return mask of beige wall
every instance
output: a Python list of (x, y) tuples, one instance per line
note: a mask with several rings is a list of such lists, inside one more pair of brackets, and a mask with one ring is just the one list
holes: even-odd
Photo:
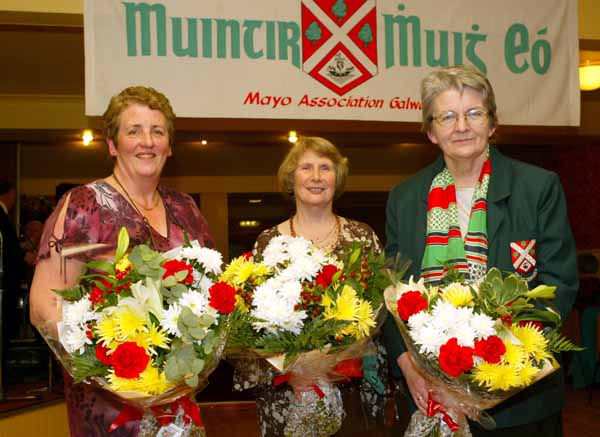
[[(83, 0), (2, 0), (0, 10), (11, 11), (46, 13), (58, 13), (83, 14)], [(578, 0), (579, 6), (579, 34), (581, 39), (600, 39), (600, 8), (600, 0)]]

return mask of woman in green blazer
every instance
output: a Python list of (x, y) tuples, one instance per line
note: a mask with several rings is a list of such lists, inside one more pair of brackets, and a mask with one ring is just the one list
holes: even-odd
[[(541, 283), (557, 286), (555, 305), (563, 318), (567, 319), (578, 289), (575, 245), (568, 220), (565, 198), (558, 176), (552, 172), (505, 157), (489, 144), (497, 125), (495, 97), (489, 81), (475, 69), (463, 66), (443, 68), (432, 72), (422, 81), (423, 129), (431, 141), (440, 147), (442, 154), (438, 160), (390, 191), (387, 207), (386, 232), (387, 236), (386, 255), (392, 257), (399, 253), (413, 261), (409, 274), (424, 278), (428, 285), (439, 283), (445, 273), (445, 264), (451, 264), (468, 278), (474, 280), (482, 277), (489, 268), (496, 267), (505, 272), (515, 272), (528, 280), (531, 287)], [(475, 425), (471, 427), (474, 435), (562, 435), (561, 410), (565, 403), (562, 371), (550, 376), (528, 388), (490, 411), (497, 423), (495, 431), (485, 431)], [(384, 337), (396, 376), (403, 376), (415, 406), (426, 411), (428, 388), (426, 383), (418, 374), (393, 321), (389, 321), (384, 328)]]

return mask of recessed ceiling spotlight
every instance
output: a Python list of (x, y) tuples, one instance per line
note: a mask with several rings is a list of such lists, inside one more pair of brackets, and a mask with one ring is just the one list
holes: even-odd
[(92, 141), (94, 139), (93, 132), (90, 130), (85, 130), (83, 133), (82, 138), (83, 144), (84, 146), (88, 146)]
[(297, 132), (295, 131), (290, 131), (288, 137), (288, 141), (293, 144), (294, 142), (295, 144), (298, 140)]
[(207, 140), (202, 140), (201, 143), (203, 145), (207, 145)]
[(247, 201), (251, 204), (258, 204), (262, 203), (262, 199), (258, 198), (254, 198), (256, 199), (250, 199)]

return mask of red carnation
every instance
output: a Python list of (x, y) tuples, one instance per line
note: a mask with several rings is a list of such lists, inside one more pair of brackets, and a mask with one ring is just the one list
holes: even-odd
[(114, 369), (117, 377), (127, 378), (130, 379), (137, 378), (141, 372), (145, 370), (150, 360), (150, 359), (144, 348), (140, 347), (134, 342), (124, 342), (118, 346), (111, 356), (110, 358), (110, 362)]
[(506, 352), (506, 348), (503, 342), (499, 337), (495, 336), (490, 336), (485, 340), (475, 340), (474, 354), (483, 358), (487, 362), (492, 364), (496, 364), (500, 362), (501, 356)]
[(321, 272), (317, 275), (316, 279), (316, 283), (326, 289), (331, 283), (333, 277), (339, 270), (335, 265), (329, 264), (324, 266)]
[(109, 349), (104, 346), (105, 345), (99, 344), (96, 347), (95, 353), (96, 357), (103, 365), (107, 365), (107, 366), (111, 365), (111, 358), (108, 354)]
[(251, 251), (247, 251), (249, 252), (244, 252), (241, 256), (245, 259), (243, 260), (249, 261), (253, 259), (253, 255)]
[(186, 277), (178, 283), (185, 284), (191, 284), (193, 281), (193, 267), (184, 261), (174, 260), (169, 260), (161, 266), (166, 270), (163, 276), (163, 280), (164, 279), (173, 275), (181, 271), (187, 271), (188, 273)]
[(209, 288), (209, 292), (210, 296), (209, 301), (210, 306), (214, 308), (222, 314), (230, 314), (234, 309), (236, 300), (235, 299), (235, 288), (224, 282), (217, 282)]
[(414, 314), (426, 309), (428, 306), (427, 300), (423, 297), (419, 291), (410, 291), (403, 293), (397, 303), (398, 312), (402, 320), (407, 321)]
[(469, 371), (473, 366), (473, 348), (459, 346), (456, 338), (451, 338), (440, 348), (439, 361), (441, 369), (451, 377), (458, 377), (462, 372)]

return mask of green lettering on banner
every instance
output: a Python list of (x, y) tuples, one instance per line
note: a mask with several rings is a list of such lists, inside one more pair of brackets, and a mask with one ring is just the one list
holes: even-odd
[(524, 73), (529, 67), (527, 60), (523, 59), (519, 66), (517, 58), (518, 56), (529, 52), (529, 38), (528, 31), (525, 25), (518, 23), (514, 23), (508, 30), (505, 37), (505, 61), (510, 71), (516, 74)]
[(236, 59), (240, 59), (240, 26), (238, 21), (234, 20), (216, 19), (217, 27), (217, 58), (227, 58), (227, 30), (230, 29), (230, 42), (231, 58)]
[(261, 28), (263, 22), (258, 20), (245, 20), (243, 25), (244, 27), (244, 51), (248, 58), (253, 59), (258, 59), (263, 57), (263, 50), (256, 50), (254, 44), (254, 40), (255, 30)]
[(173, 51), (176, 56), (181, 57), (187, 56), (192, 57), (198, 57), (198, 47), (197, 43), (198, 39), (197, 24), (197, 20), (194, 18), (187, 18), (187, 31), (188, 37), (187, 48), (183, 48), (183, 43), (182, 18), (172, 18), (173, 36)]
[(421, 66), (421, 29), (420, 18), (416, 16), (405, 17), (400, 15), (394, 16), (384, 13), (385, 52), (385, 64), (386, 68), (392, 67), (395, 63), (396, 59), (395, 52), (396, 47), (394, 42), (395, 28), (397, 26), (399, 31), (398, 42), (399, 64), (403, 66), (408, 66), (408, 26), (411, 25), (412, 33), (412, 57), (414, 66)]
[(435, 59), (435, 31), (431, 30), (425, 30), (426, 38), (426, 55), (427, 65), (432, 67), (439, 66), (445, 66), (449, 65), (448, 52), (448, 31), (438, 31), (440, 38), (440, 51), (439, 56)]
[(166, 11), (164, 5), (160, 4), (153, 4), (124, 2), (126, 13), (126, 18), (127, 52), (128, 56), (137, 56), (137, 31), (136, 18), (139, 13), (141, 27), (140, 31), (141, 41), (141, 52), (142, 56), (151, 56), (151, 38), (150, 19), (151, 13), (154, 13), (156, 25), (156, 36), (157, 56), (166, 56)]
[(298, 68), (300, 68), (300, 41), (301, 33), (298, 24), (294, 22), (278, 22), (279, 50), (279, 59), (286, 60), (288, 59), (288, 49), (290, 49), (292, 53), (292, 64)]

